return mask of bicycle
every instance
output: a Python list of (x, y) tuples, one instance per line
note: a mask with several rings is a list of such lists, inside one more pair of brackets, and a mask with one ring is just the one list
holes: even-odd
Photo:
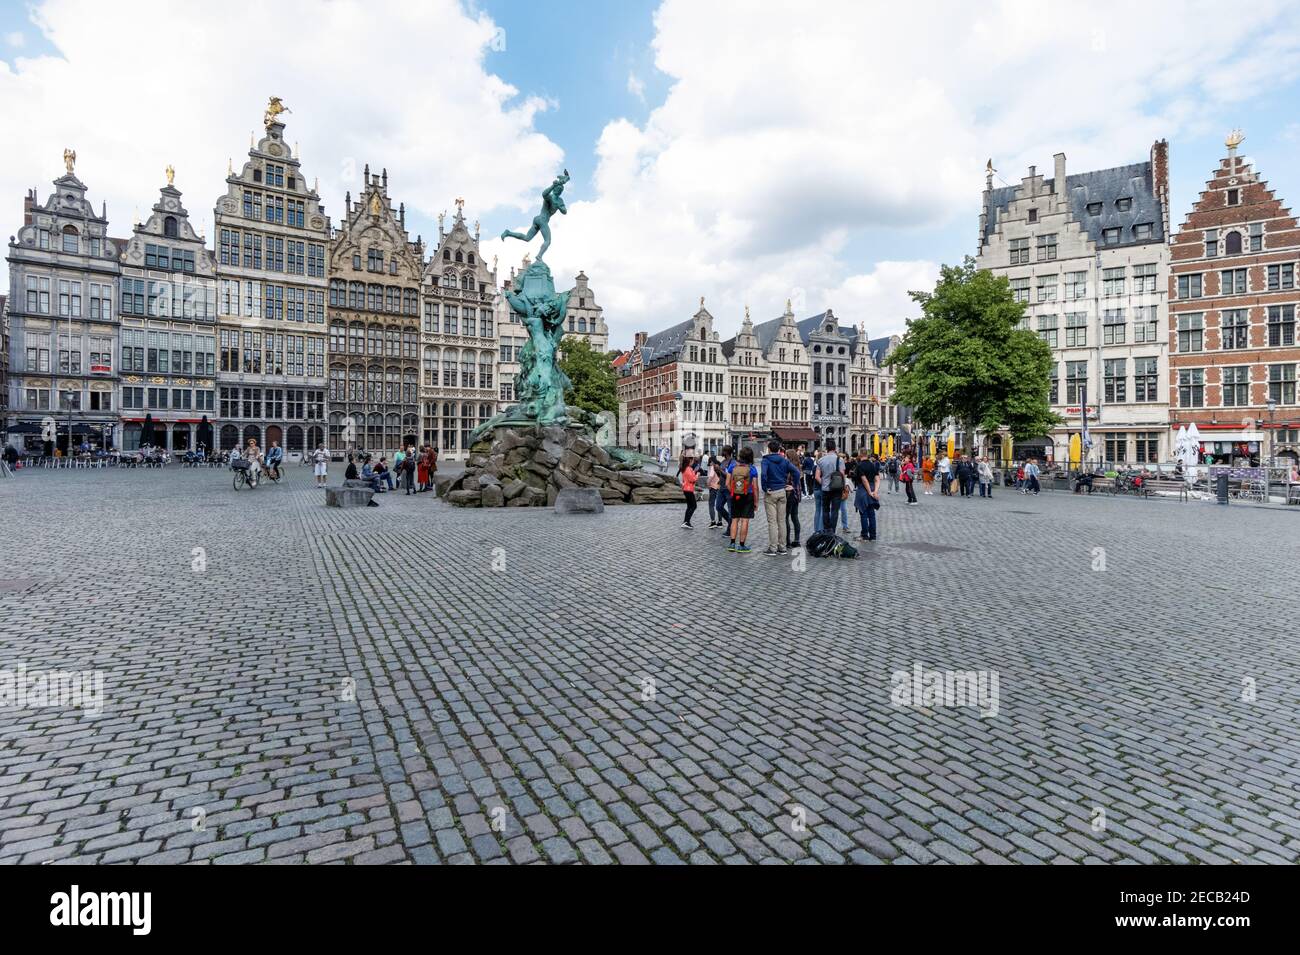
[(231, 466), (234, 472), (233, 487), (237, 491), (243, 488), (256, 488), (258, 482), (253, 475), (251, 464), (244, 460), (236, 460)]

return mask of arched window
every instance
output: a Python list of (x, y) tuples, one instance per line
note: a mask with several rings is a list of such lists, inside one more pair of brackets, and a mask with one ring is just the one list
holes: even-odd
[(237, 447), (239, 439), (239, 432), (237, 427), (232, 424), (222, 426), (220, 434), (220, 448), (224, 451), (228, 451)]
[(455, 272), (451, 270), (447, 270), (442, 274), (441, 285), (444, 287), (453, 289), (457, 287), (457, 277)]
[(367, 309), (377, 312), (382, 310), (383, 298), (383, 287), (377, 284), (369, 284), (367, 287)]
[(1242, 250), (1242, 237), (1240, 232), (1236, 231), (1231, 231), (1227, 233), (1225, 243), (1225, 254), (1240, 254)]
[(348, 308), (356, 310), (363, 310), (365, 307), (365, 287), (364, 283), (357, 281), (351, 281), (348, 287), (348, 300), (347, 304)]
[(450, 249), (443, 249), (443, 261), (451, 261), (451, 254)]
[(367, 416), (366, 423), (365, 446), (367, 450), (377, 450), (383, 448), (383, 416), (376, 411)]
[(471, 388), (475, 387), (475, 362), (473, 352), (467, 349), (461, 352), (461, 373), (460, 386), (463, 388)]
[(245, 427), (243, 434), (243, 440), (245, 447), (250, 440), (260, 442), (261, 435), (261, 431), (259, 427), (255, 425), (249, 425)]
[(79, 238), (79, 234), (76, 228), (71, 225), (66, 225), (62, 231), (62, 250), (67, 253), (77, 253), (80, 251)]
[(465, 272), (461, 278), (461, 290), (474, 290), (474, 276), (472, 272)]
[(383, 376), (382, 369), (376, 366), (372, 366), (367, 369), (367, 391), (366, 400), (377, 405), (382, 402), (383, 394)]
[(175, 217), (169, 216), (164, 219), (164, 236), (170, 238), (178, 238), (178, 225)]
[(346, 283), (341, 279), (330, 279), (329, 296), (329, 304), (333, 307), (344, 307), (346, 299)]
[(587, 333), (587, 322), (585, 317), (579, 317), (577, 323), (577, 329), (579, 333)]
[(819, 386), (822, 382), (822, 370), (820, 362), (813, 362), (813, 383)]
[(455, 262), (459, 263), (463, 263), (463, 255), (461, 251), (457, 250), (455, 254)]

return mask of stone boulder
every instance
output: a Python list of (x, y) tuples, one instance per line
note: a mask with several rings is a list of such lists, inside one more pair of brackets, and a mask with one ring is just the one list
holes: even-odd
[(368, 486), (364, 488), (352, 487), (340, 487), (326, 486), (326, 505), (332, 507), (346, 508), (357, 507), (367, 507), (372, 501), (374, 493)]
[(571, 487), (559, 490), (554, 505), (555, 513), (560, 514), (593, 513), (602, 513), (604, 509), (604, 502), (600, 491), (595, 488), (587, 488)]
[(501, 486), (496, 484), (485, 485), (481, 493), (480, 503), (482, 507), (500, 507), (505, 505), (505, 498)]
[(638, 504), (673, 503), (682, 503), (684, 499), (682, 489), (675, 487), (667, 486), (659, 487), (635, 487), (631, 494), (631, 503)]
[(449, 503), (459, 506), (477, 507), (481, 505), (482, 492), (476, 489), (472, 490), (461, 489), (452, 491), (446, 496)]

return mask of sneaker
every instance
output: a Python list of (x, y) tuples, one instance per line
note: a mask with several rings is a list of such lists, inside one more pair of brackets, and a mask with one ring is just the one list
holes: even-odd
[(746, 544), (738, 544), (736, 548), (736, 553), (742, 553), (747, 554), (752, 552), (751, 548)]
[(919, 502), (913, 501), (909, 502), (907, 502), (908, 506), (917, 506)]
[(692, 525), (688, 522), (683, 522), (681, 526), (681, 527), (686, 528), (692, 528)]
[(769, 548), (764, 551), (764, 556), (777, 556), (777, 551)]
[(789, 549), (801, 549), (801, 543), (797, 540), (789, 544)]
[(736, 553), (737, 549), (736, 545), (734, 541), (730, 541), (727, 548), (727, 552), (732, 553)]
[(779, 548), (776, 552), (778, 556), (783, 556), (789, 553), (786, 548)]

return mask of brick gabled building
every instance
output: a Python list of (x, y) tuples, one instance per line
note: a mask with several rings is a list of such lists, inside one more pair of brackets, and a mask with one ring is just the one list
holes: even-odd
[(1203, 438), (1202, 448), (1219, 462), (1258, 461), (1281, 454), (1296, 455), (1300, 418), (1296, 385), (1300, 348), (1296, 338), (1296, 312), (1300, 297), (1296, 274), (1300, 269), (1300, 229), (1291, 213), (1236, 150), (1243, 137), (1237, 132), (1227, 138), (1228, 151), (1172, 241), (1169, 289), (1170, 313), (1170, 415), (1172, 429), (1195, 422)]

